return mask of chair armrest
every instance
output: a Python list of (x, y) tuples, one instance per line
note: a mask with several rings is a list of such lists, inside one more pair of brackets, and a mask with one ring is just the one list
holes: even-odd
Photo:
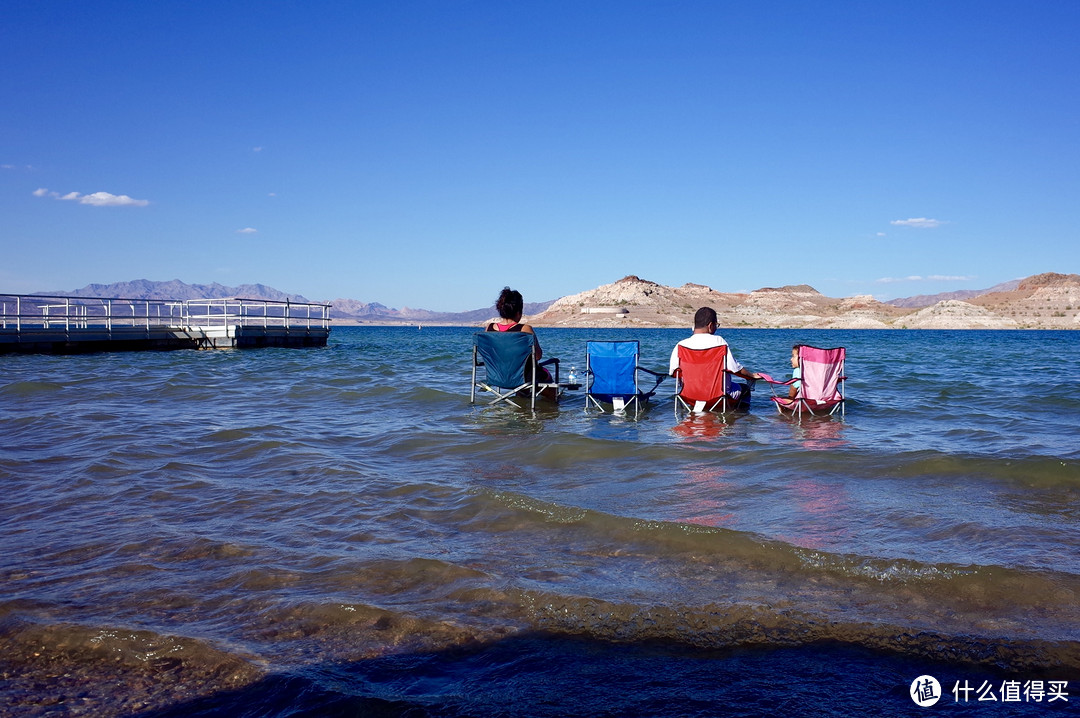
[(553, 365), (555, 366), (554, 376), (553, 379), (557, 385), (559, 382), (559, 368), (560, 360), (557, 358), (550, 358), (538, 362), (537, 367), (543, 367)]
[(637, 371), (641, 371), (653, 376), (656, 377), (656, 381), (653, 387), (647, 392), (649, 395), (654, 394), (661, 384), (670, 375), (658, 372), (642, 367), (636, 367)]
[(788, 386), (801, 380), (797, 378), (793, 378), (786, 381), (778, 381), (774, 379), (770, 376), (766, 374), (762, 374), (762, 381), (766, 381), (770, 384), (780, 386)]

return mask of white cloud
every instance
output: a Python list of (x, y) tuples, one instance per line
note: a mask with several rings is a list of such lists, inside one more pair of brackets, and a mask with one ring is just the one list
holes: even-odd
[(245, 227), (247, 228), (240, 229), (235, 232), (238, 234), (255, 234), (259, 230), (249, 227)]
[(253, 147), (252, 150), (253, 152), (258, 153), (263, 151), (263, 147), (261, 146), (256, 146), (258, 147)]
[(927, 218), (910, 218), (905, 220), (894, 220), (889, 223), (895, 226), (899, 226), (924, 229), (936, 228), (941, 226), (944, 222), (940, 220)]
[(94, 206), (146, 206), (150, 204), (149, 200), (135, 199), (126, 195), (116, 195), (106, 192), (97, 192), (85, 195), (74, 191), (63, 195), (45, 188), (39, 188), (32, 193), (36, 197), (50, 197), (56, 199), (68, 201), (74, 201), (82, 204)]
[(75, 198), (80, 204), (87, 204), (95, 206), (148, 206), (149, 200), (134, 199), (126, 195), (115, 195), (105, 192), (96, 192), (87, 195), (83, 195)]
[(911, 276), (899, 278), (889, 277), (885, 277), (874, 280), (878, 283), (891, 283), (913, 281), (920, 281), (924, 278), (916, 274)]
[(895, 277), (885, 277), (874, 280), (878, 283), (891, 283), (906, 282), (929, 281), (970, 281), (976, 278), (972, 276), (942, 275), (929, 275), (927, 276), (915, 275), (897, 278)]

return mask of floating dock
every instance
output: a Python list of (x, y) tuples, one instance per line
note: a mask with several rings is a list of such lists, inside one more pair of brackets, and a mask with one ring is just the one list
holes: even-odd
[(0, 353), (74, 353), (115, 351), (276, 347), (320, 347), (326, 345), (330, 330), (329, 304), (235, 298), (183, 300), (157, 300), (0, 294)]

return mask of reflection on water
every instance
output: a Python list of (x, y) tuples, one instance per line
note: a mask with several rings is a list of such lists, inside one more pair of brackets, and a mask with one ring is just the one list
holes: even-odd
[(848, 446), (849, 442), (844, 439), (845, 420), (838, 417), (805, 417), (801, 419), (789, 417), (779, 417), (785, 419), (787, 423), (791, 425), (794, 439), (805, 449), (809, 451), (828, 451), (840, 449)]
[(723, 414), (708, 412), (701, 413), (690, 413), (672, 428), (673, 433), (682, 439), (710, 439), (719, 438), (729, 431), (740, 414), (734, 413)]
[(847, 515), (851, 507), (844, 488), (828, 481), (811, 478), (798, 478), (791, 482), (788, 490), (794, 502), (795, 509), (799, 515), (799, 532), (782, 538), (792, 544), (806, 548), (823, 549), (843, 544), (850, 531)]
[(704, 464), (688, 466), (683, 475), (683, 481), (679, 483), (679, 493), (686, 508), (693, 514), (677, 520), (714, 527), (735, 523), (735, 515), (728, 507), (727, 496), (735, 490), (735, 485), (727, 480), (728, 470), (721, 467)]

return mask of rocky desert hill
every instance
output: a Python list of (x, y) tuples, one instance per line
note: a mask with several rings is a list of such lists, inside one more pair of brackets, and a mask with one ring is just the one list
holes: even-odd
[(527, 319), (538, 326), (591, 327), (637, 326), (642, 327), (686, 327), (692, 325), (693, 314), (699, 306), (711, 306), (717, 311), (721, 327), (856, 329), (914, 328), (953, 329), (1080, 328), (1080, 276), (1048, 273), (1005, 285), (1006, 291), (989, 291), (965, 301), (946, 299), (918, 309), (883, 303), (868, 295), (840, 299), (830, 298), (805, 285), (764, 288), (747, 293), (724, 293), (696, 283), (672, 288), (631, 275), (610, 284), (559, 299), (546, 310)]

